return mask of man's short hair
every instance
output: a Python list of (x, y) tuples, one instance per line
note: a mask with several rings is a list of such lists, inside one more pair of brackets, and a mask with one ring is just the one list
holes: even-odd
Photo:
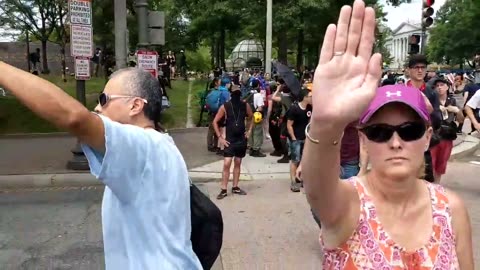
[(144, 104), (143, 111), (146, 117), (157, 125), (160, 120), (160, 116), (162, 101), (162, 96), (159, 81), (150, 73), (144, 70), (137, 68), (124, 68), (113, 73), (110, 77), (110, 79), (118, 77), (123, 80), (124, 90), (126, 94), (145, 99), (148, 102)]
[(428, 63), (427, 59), (425, 55), (418, 54), (414, 54), (410, 56), (408, 62), (408, 67), (411, 68), (418, 64), (423, 64), (428, 65)]

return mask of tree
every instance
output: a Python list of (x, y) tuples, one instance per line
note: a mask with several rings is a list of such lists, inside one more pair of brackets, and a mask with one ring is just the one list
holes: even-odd
[(0, 16), (12, 30), (20, 30), (22, 33), (27, 31), (30, 33), (41, 42), (42, 58), (42, 66), (44, 74), (49, 72), (47, 57), (47, 42), (55, 28), (53, 23), (51, 22), (50, 18), (54, 17), (56, 1), (46, 0), (0, 0)]
[(60, 45), (61, 49), (62, 61), (61, 60), (62, 68), (62, 76), (65, 83), (66, 81), (66, 46), (68, 42), (69, 44), (70, 39), (70, 35), (69, 30), (67, 26), (68, 2), (63, 0), (50, 0), (54, 2), (54, 11), (50, 13), (51, 17), (49, 18), (50, 24), (54, 26), (54, 31), (50, 37), (51, 41)]
[(480, 32), (476, 29), (480, 29), (480, 2), (467, 0), (447, 0), (445, 4), (439, 10), (435, 20), (435, 25), (430, 31), (430, 37), (428, 43), (427, 51), (429, 59), (438, 63), (463, 64), (466, 60), (472, 68), (474, 66), (472, 59), (474, 55), (480, 51)]

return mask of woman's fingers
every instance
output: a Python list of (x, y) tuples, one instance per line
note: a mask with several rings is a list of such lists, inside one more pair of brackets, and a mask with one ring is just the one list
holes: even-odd
[(352, 7), (348, 6), (343, 6), (340, 12), (337, 27), (336, 35), (335, 39), (334, 52), (345, 52), (347, 47), (348, 34), (351, 15), (352, 13)]
[(366, 7), (363, 22), (361, 34), (360, 43), (358, 47), (358, 56), (362, 58), (366, 63), (371, 59), (373, 47), (375, 39), (375, 27), (376, 29), (375, 13), (374, 9), (370, 7)]
[(382, 71), (382, 58), (381, 54), (377, 53), (373, 55), (372, 55), (370, 59), (369, 60), (367, 73), (365, 79), (365, 80), (362, 86), (362, 90), (369, 91), (371, 91), (371, 94), (374, 94), (378, 86), (379, 81), (381, 77)]
[(319, 64), (323, 64), (327, 63), (332, 59), (333, 55), (335, 40), (336, 31), (336, 27), (334, 24), (330, 24), (327, 28), (325, 33), (321, 51), (319, 62)]
[(348, 35), (347, 52), (353, 55), (357, 55), (357, 51), (362, 33), (363, 22), (365, 13), (365, 3), (361, 0), (356, 0), (353, 5), (353, 9), (350, 23)]

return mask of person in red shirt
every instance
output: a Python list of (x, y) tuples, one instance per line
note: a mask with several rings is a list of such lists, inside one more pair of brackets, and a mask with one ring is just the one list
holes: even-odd
[[(431, 115), (432, 122), (432, 126), (434, 130), (438, 129), (441, 121), (441, 116), (438, 96), (435, 90), (428, 86), (425, 82), (425, 78), (427, 74), (427, 69), (428, 63), (426, 57), (423, 55), (412, 55), (409, 59), (407, 72), (408, 72), (410, 79), (406, 84), (407, 86), (419, 89), (423, 94), (427, 108)], [(432, 159), (436, 159), (436, 157), (432, 157), (432, 152), (435, 153), (439, 152), (431, 150), (437, 146), (435, 140), (431, 140), (430, 147), (425, 153), (425, 180), (431, 182), (435, 182), (434, 170), (435, 172), (434, 164), (432, 164)]]

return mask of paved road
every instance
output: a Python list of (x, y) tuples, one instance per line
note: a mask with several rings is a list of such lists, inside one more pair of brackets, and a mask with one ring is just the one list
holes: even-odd
[[(61, 173), (72, 172), (66, 169), (66, 162), (72, 158), (71, 150), (75, 145), (76, 139), (70, 136), (58, 135), (29, 138), (20, 138), (0, 137), (0, 175), (14, 174), (53, 173)], [(207, 129), (203, 128), (192, 128), (194, 129), (172, 130), (171, 134), (180, 150), (189, 168), (193, 168), (213, 162), (221, 158), (213, 153), (207, 153), (205, 145)]]
[[(30, 190), (12, 193), (0, 193), (0, 264), (4, 270), (59, 269), (89, 270), (103, 269), (103, 257), (100, 212), (101, 189), (42, 190)], [(222, 254), (222, 263), (225, 270), (255, 269), (320, 269), (321, 250), (318, 244), (318, 230), (312, 219), (303, 193), (291, 193), (288, 189), (288, 180), (247, 181), (241, 185), (250, 193), (246, 196), (229, 196), (221, 201), (215, 201), (223, 211), (225, 230)], [(480, 264), (480, 234), (480, 186), (477, 182), (480, 167), (462, 160), (450, 163), (443, 183), (460, 194), (465, 201), (470, 212), (472, 222), (476, 264)], [(203, 185), (213, 198), (218, 191), (218, 183), (209, 183)]]

